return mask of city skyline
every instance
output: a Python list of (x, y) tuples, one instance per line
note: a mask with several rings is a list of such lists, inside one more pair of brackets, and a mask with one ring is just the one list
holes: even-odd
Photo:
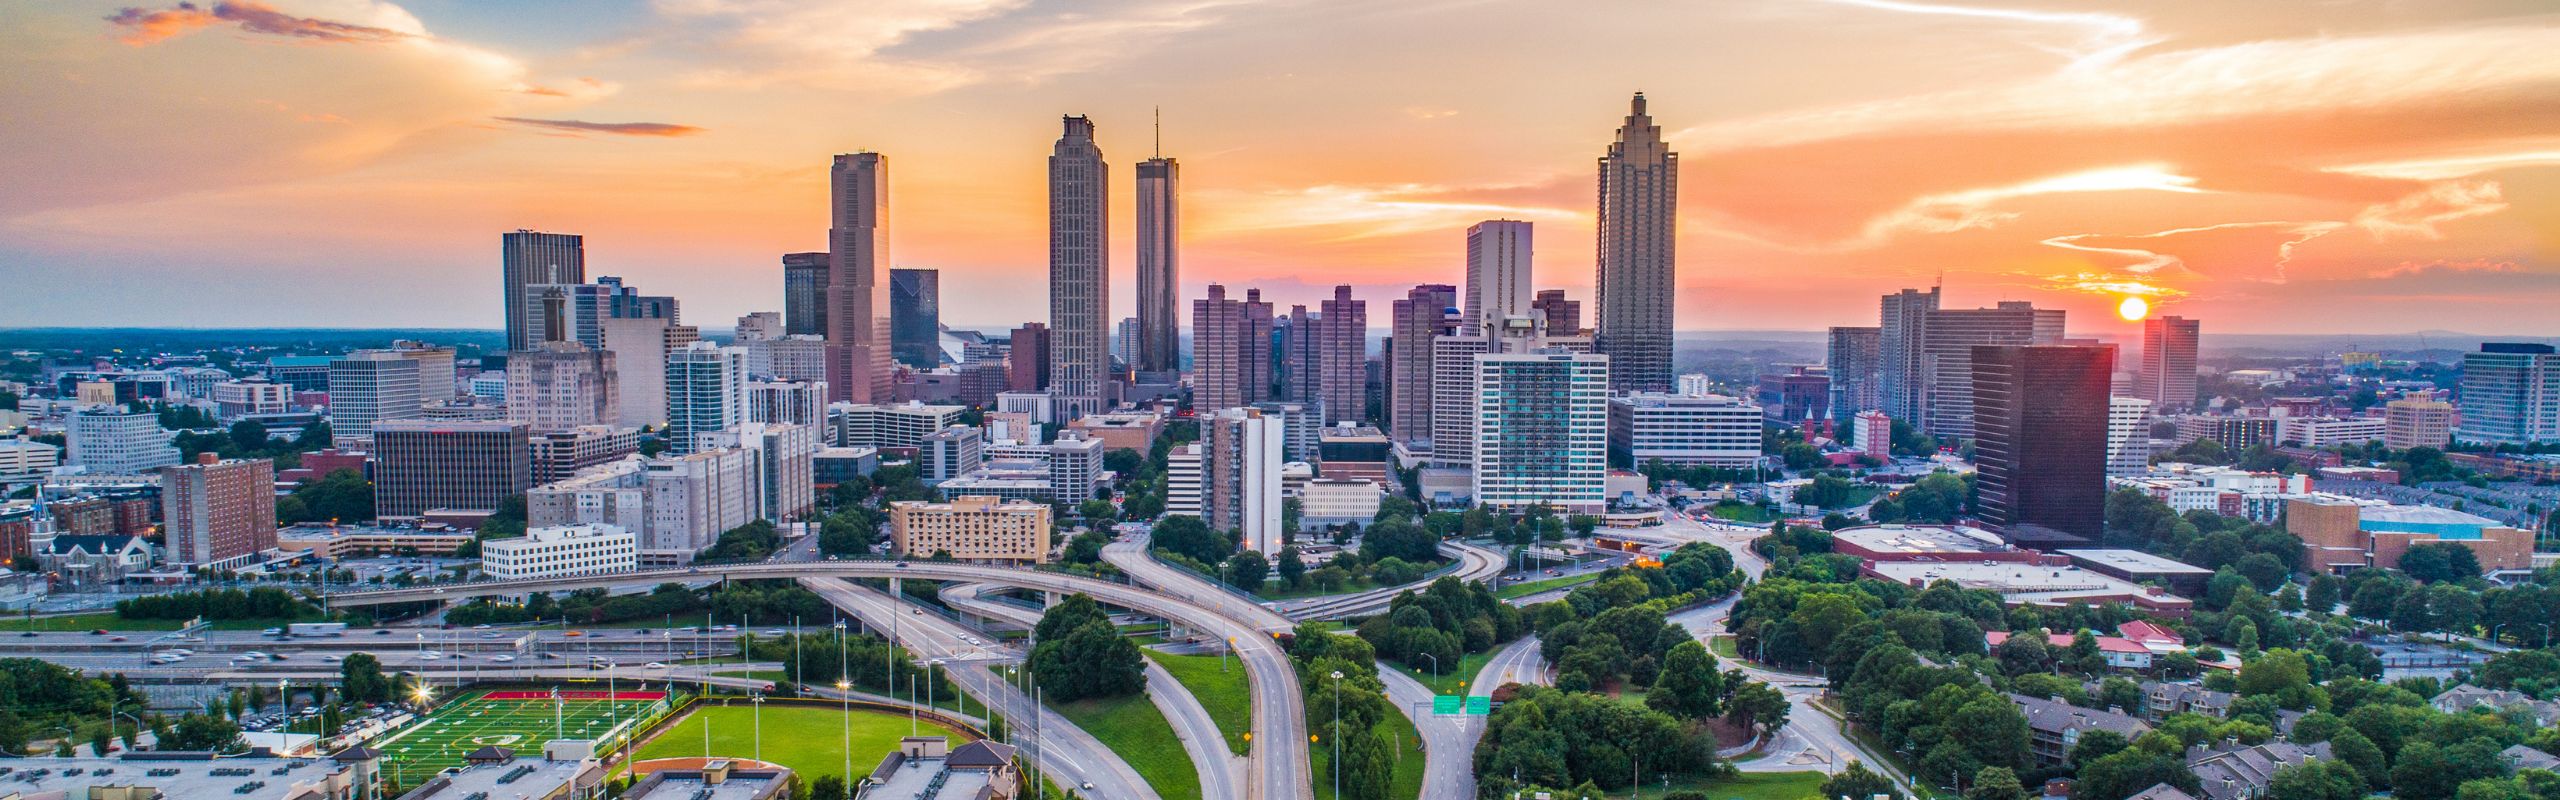
[[(943, 270), (954, 324), (989, 327), (1021, 321), (977, 308), (1037, 307), (1045, 231), (1039, 163), (1049, 114), (1091, 114), (1106, 152), (1152, 151), (1149, 109), (1165, 108), (1165, 150), (1187, 163), (1181, 299), (1214, 282), (1263, 288), (1274, 303), (1317, 302), (1338, 282), (1371, 299), (1462, 277), (1465, 226), (1506, 216), (1541, 224), (1543, 284), (1592, 302), (1590, 162), (1637, 90), (1690, 170), (1679, 192), (1677, 330), (1816, 329), (1868, 320), (1865, 298), (1944, 278), (1958, 305), (2027, 299), (2098, 327), (2127, 289), (2230, 333), (2405, 331), (2456, 326), (2484, 334), (2536, 334), (2531, 309), (2560, 299), (2548, 242), (2560, 156), (2550, 140), (2560, 67), (2527, 56), (2554, 28), (2523, 5), (2121, 11), (1875, 0), (1654, 12), (1653, 24), (1531, 49), (1502, 63), (1429, 64), (1394, 46), (1421, 30), (1467, 30), (1499, 42), (1590, 28), (1567, 9), (1522, 5), (1494, 14), (1244, 6), (1126, 7), (1080, 19), (1025, 5), (919, 11), (888, 26), (791, 8), (602, 4), (501, 15), (432, 3), (303, 0), (250, 23), (195, 8), (74, 3), (12, 10), (13, 100), (48, 112), (0, 134), (9, 172), (42, 187), (0, 204), (0, 279), (21, 288), (0, 312), (21, 325), (248, 326), (242, 312), (334, 325), (500, 326), (485, 298), (488, 234), (524, 228), (585, 236), (593, 274), (621, 275), (696, 305), (703, 320), (780, 307), (779, 255), (824, 249), (822, 155), (872, 148), (900, 160), (898, 266)], [(1353, 14), (1369, 25), (1312, 53), (1290, 46), (1292, 29)], [(1111, 261), (1135, 264), (1131, 191), (1112, 195)], [(387, 308), (294, 302), (297, 292), (402, 296)], [(183, 136), (128, 115), (175, 113), (191, 120)], [(860, 34), (839, 54), (815, 49), (830, 30)], [(353, 71), (377, 80), (361, 95), (331, 79)], [(1135, 309), (1124, 270), (1109, 305)], [(1568, 81), (1539, 65), (1577, 63)]]

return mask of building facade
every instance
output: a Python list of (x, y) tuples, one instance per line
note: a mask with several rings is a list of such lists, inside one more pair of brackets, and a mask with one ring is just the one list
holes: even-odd
[(2444, 448), (2451, 442), (2454, 426), (2455, 406), (2441, 400), (2417, 398), (2403, 398), (2386, 403), (2384, 411), (2385, 430), (2383, 439), (2387, 447), (2398, 450), (2420, 447)]
[(1443, 283), (1414, 286), (1405, 297), (1393, 301), (1390, 337), (1387, 343), (1385, 393), (1388, 431), (1395, 440), (1406, 443), (1429, 442), (1433, 432), (1434, 340), (1455, 333), (1459, 316), (1455, 313), (1458, 294), (1457, 288)]
[(641, 432), (635, 426), (591, 425), (564, 430), (530, 433), (528, 440), (532, 482), (538, 485), (569, 478), (581, 471), (615, 461), (638, 452)]
[(577, 343), (553, 340), (510, 354), (506, 368), (506, 412), (508, 420), (525, 423), (535, 432), (549, 432), (587, 426), (617, 424), (622, 418), (619, 395), (620, 381), (614, 352), (591, 349)]
[(1159, 154), (1136, 165), (1136, 336), (1124, 357), (1136, 372), (1166, 376), (1180, 370), (1179, 231), (1178, 163)]
[(1880, 327), (1833, 327), (1828, 330), (1825, 364), (1829, 384), (1827, 405), (1833, 419), (1845, 422), (1864, 411), (1884, 408), (1880, 382), (1882, 336)]
[(905, 501), (890, 504), (891, 543), (897, 552), (912, 557), (925, 557), (946, 553), (958, 560), (976, 562), (1046, 563), (1051, 560), (1052, 510), (1049, 504), (982, 496), (964, 496), (942, 503)]
[(665, 370), (666, 414), (667, 423), (663, 432), (672, 453), (681, 454), (693, 452), (702, 434), (723, 430), (745, 421), (747, 406), (746, 348), (718, 346), (708, 342), (698, 342), (669, 353)]
[(1353, 299), (1349, 285), (1337, 285), (1331, 298), (1323, 300), (1321, 315), (1315, 322), (1318, 361), (1314, 369), (1316, 376), (1316, 404), (1321, 410), (1323, 423), (1368, 421), (1367, 404), (1367, 321), (1365, 301)]
[(182, 453), (171, 443), (173, 434), (159, 425), (156, 413), (116, 406), (79, 409), (67, 416), (66, 434), (69, 465), (84, 468), (92, 474), (129, 475), (145, 474), (180, 463)]
[(1499, 509), (1520, 509), (1539, 504), (1570, 513), (1599, 513), (1605, 510), (1611, 356), (1543, 350), (1543, 352), (1481, 355), (1475, 359), (1475, 419), (1472, 487), (1475, 503)]
[(1533, 299), (1533, 226), (1531, 222), (1512, 220), (1487, 220), (1468, 228), (1466, 241), (1467, 263), (1461, 325), (1465, 330), (1476, 330), (1487, 319), (1497, 320), (1530, 313)]
[(1243, 547), (1263, 553), (1277, 553), (1282, 537), (1282, 509), (1283, 423), (1252, 408), (1233, 408), (1204, 420), (1200, 499), (1201, 517), (1214, 530), (1240, 532)]
[(829, 330), (827, 325), (828, 291), (831, 275), (831, 254), (827, 252), (786, 253), (782, 257), (785, 293), (784, 305), (785, 333), (791, 335), (824, 336)]
[(2168, 413), (2186, 413), (2194, 407), (2196, 400), (2197, 354), (2200, 337), (2199, 321), (2175, 316), (2162, 316), (2145, 319), (2143, 331), (2143, 354), (2134, 394), (2153, 403), (2154, 407)]
[(342, 441), (360, 441), (370, 436), (375, 424), (382, 421), (416, 419), (423, 415), (418, 362), (386, 350), (360, 350), (330, 362), (329, 421), (333, 436)]
[(1968, 382), (1975, 394), (1969, 404), (1975, 416), (1978, 502), (1984, 525), (2016, 545), (2037, 546), (2098, 541), (2104, 525), (2109, 425), (2112, 411), (2109, 390), (2115, 355), (2112, 345), (1990, 345), (1973, 347), (1967, 361), (1973, 371)]
[(253, 563), (263, 552), (276, 548), (276, 503), (273, 462), (265, 459), (223, 459), (207, 452), (194, 464), (169, 467), (163, 474), (162, 492), (166, 561), (182, 568), (229, 568)]
[(2142, 398), (2117, 396), (2110, 398), (2107, 434), (2106, 475), (2111, 476), (2133, 476), (2146, 474), (2151, 454), (2150, 432), (2153, 402)]
[(1254, 404), (1268, 399), (1273, 380), (1271, 354), (1273, 322), (1271, 305), (1260, 298), (1259, 289), (1247, 290), (1244, 300), (1228, 299), (1225, 286), (1213, 283), (1207, 288), (1207, 298), (1193, 301), (1193, 409), (1205, 413)]
[(889, 401), (892, 383), (891, 324), (888, 271), (891, 266), (889, 180), (886, 158), (876, 152), (835, 155), (830, 172), (831, 217), (827, 328), (829, 353), (827, 381), (834, 400), (861, 403)]
[(2560, 358), (2551, 344), (2485, 342), (2477, 352), (2465, 353), (2460, 389), (2461, 423), (2454, 436), (2469, 443), (2524, 445), (2560, 441)]
[(1717, 395), (1677, 395), (1657, 393), (1637, 393), (1608, 399), (1608, 443), (1612, 461), (1631, 468), (1655, 461), (1678, 465), (1698, 465), (1731, 468), (1750, 467), (1763, 453), (1763, 409), (1740, 398)]
[(1069, 420), (1106, 409), (1109, 376), (1110, 294), (1109, 279), (1109, 171), (1096, 141), (1094, 123), (1085, 116), (1066, 116), (1062, 121), (1064, 131), (1049, 160), (1050, 220), (1048, 386), (1058, 405), (1056, 419)]
[(890, 301), (889, 305), (892, 352), (897, 362), (918, 370), (930, 370), (941, 365), (938, 271), (930, 269), (901, 269), (890, 269)]
[(501, 580), (568, 577), (628, 572), (638, 570), (637, 536), (621, 527), (603, 523), (529, 528), (522, 537), (491, 540), (482, 544), (482, 571), (491, 578)]
[(417, 518), (431, 510), (496, 511), (507, 500), (533, 486), (528, 427), (512, 422), (441, 422), (422, 420), (401, 420), (378, 423), (373, 439), (375, 506), (378, 518)]
[(2059, 343), (2064, 335), (2064, 312), (2057, 309), (2038, 309), (2024, 301), (2005, 301), (1990, 309), (1943, 309), (1927, 314), (1923, 356), (1925, 368), (1924, 428), (1932, 435), (1944, 438), (1968, 438), (1974, 436), (1972, 353), (1977, 345), (2026, 345)]
[(1878, 391), (1887, 415), (1915, 426), (1925, 425), (1928, 367), (1925, 355), (1929, 316), (1940, 308), (1941, 294), (1939, 287), (1933, 286), (1928, 290), (1904, 289), (1895, 294), (1884, 295), (1880, 302)]
[(521, 350), (540, 340), (529, 335), (529, 310), (534, 299), (528, 293), (528, 287), (537, 285), (585, 283), (583, 236), (519, 230), (502, 235), (502, 306), (504, 310), (508, 350)]
[(1676, 271), (1678, 155), (1670, 150), (1647, 111), (1644, 95), (1638, 93), (1606, 154), (1598, 160), (1596, 291), (1597, 323), (1594, 341), (1596, 352), (1609, 356), (1611, 389), (1621, 392), (1672, 390), (1672, 341)]

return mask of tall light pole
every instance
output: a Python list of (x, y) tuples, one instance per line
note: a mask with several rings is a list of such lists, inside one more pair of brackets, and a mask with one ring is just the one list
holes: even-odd
[(845, 779), (850, 786), (853, 777), (850, 750), (850, 682), (841, 678), (836, 684), (839, 691), (843, 707), (841, 717), (843, 725), (843, 744), (841, 749), (844, 754), (844, 769)]
[(1337, 670), (1330, 673), (1330, 677), (1335, 681), (1335, 707), (1332, 767), (1333, 771), (1334, 800), (1340, 799), (1340, 781), (1341, 765), (1340, 760), (1341, 728), (1340, 709), (1342, 672)]
[(759, 762), (763, 762), (761, 755), (761, 706), (766, 698), (760, 692), (751, 697), (751, 704), (753, 708), (754, 730), (755, 741), (754, 746), (755, 759)]

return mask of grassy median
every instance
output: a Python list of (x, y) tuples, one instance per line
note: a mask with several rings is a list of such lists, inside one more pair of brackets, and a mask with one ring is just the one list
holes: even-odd
[(1151, 649), (1141, 649), (1147, 656), (1163, 666), (1199, 703), (1212, 719), (1231, 752), (1237, 755), (1245, 755), (1248, 747), (1243, 736), (1251, 730), (1251, 703), (1250, 684), (1243, 665), (1232, 658), (1226, 658), (1225, 669), (1221, 671), (1221, 657), (1216, 655), (1174, 655)]
[(1095, 738), (1111, 752), (1120, 756), (1165, 800), (1198, 800), (1203, 796), (1197, 769), (1167, 719), (1143, 693), (1114, 698), (1050, 704), (1052, 709)]

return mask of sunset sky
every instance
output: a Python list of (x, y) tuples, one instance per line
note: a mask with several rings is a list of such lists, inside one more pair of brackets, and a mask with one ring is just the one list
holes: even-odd
[(2458, 331), (2560, 334), (2560, 18), (2549, 1), (2073, 2), (2026, 0), (1703, 2), (1088, 0), (587, 0), (512, 4), (455, 0), (201, 0), (195, 3), (0, 3), (0, 326), (498, 326), (499, 233), (523, 227), (586, 235), (590, 271), (683, 299), (685, 321), (722, 331), (738, 313), (781, 308), (780, 253), (824, 248), (828, 156), (868, 148), (890, 158), (896, 264), (940, 269), (946, 323), (1005, 326), (1045, 316), (1045, 159), (1064, 113), (1092, 115), (1113, 170), (1113, 318), (1129, 315), (1132, 164), (1150, 155), (1150, 109), (1163, 109), (1163, 152), (1183, 162), (1183, 297), (1214, 281), (1308, 304), (1332, 283), (1353, 283), (1382, 327), (1386, 302), (1414, 283), (1461, 281), (1466, 226), (1500, 216), (1537, 223), (1537, 283), (1589, 299), (1595, 164), (1637, 90), (1682, 155), (1678, 325), (1683, 330), (1875, 325), (1876, 295), (1944, 278), (1950, 307), (2021, 298), (2070, 309), (2074, 332), (2121, 333), (2110, 311), (2128, 291), (2222, 333)]

